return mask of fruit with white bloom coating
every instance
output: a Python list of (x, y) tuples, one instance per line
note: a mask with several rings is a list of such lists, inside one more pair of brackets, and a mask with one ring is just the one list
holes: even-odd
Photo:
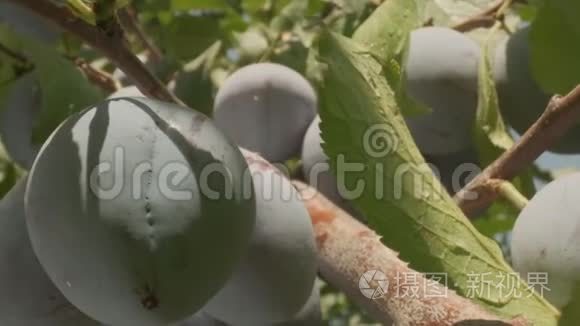
[(424, 27), (411, 32), (410, 39), (409, 55), (406, 64), (406, 85), (410, 96), (415, 100), (432, 109), (431, 113), (424, 114), (406, 119), (411, 133), (421, 152), (432, 155), (438, 155), (456, 152), (466, 149), (470, 146), (471, 134), (471, 127), (474, 122), (478, 98), (478, 65), (480, 54), (480, 49), (476, 42), (461, 33), (448, 28), (438, 27)]
[(324, 152), (321, 145), (323, 141), (321, 137), (321, 131), (319, 125), (321, 120), (319, 116), (316, 116), (304, 136), (301, 155), (303, 172), (306, 181), (314, 187), (335, 204), (343, 208), (349, 208), (349, 203), (340, 193), (337, 185), (337, 181), (330, 168), (327, 155)]
[(217, 319), (236, 326), (269, 324), (290, 319), (298, 312), (310, 296), (316, 278), (317, 264), (316, 246), (314, 232), (310, 216), (293, 185), (281, 172), (257, 154), (241, 149), (249, 166), (245, 181), (254, 184), (256, 199), (256, 221), (251, 243), (246, 256), (224, 288), (208, 302), (204, 310)]
[(514, 269), (520, 273), (525, 280), (530, 273), (547, 276), (547, 284), (536, 284), (537, 288), (545, 286), (550, 290), (543, 291), (543, 295), (555, 306), (561, 308), (569, 302), (575, 283), (580, 280), (580, 239), (578, 235), (580, 231), (580, 208), (578, 204), (580, 179), (580, 172), (559, 178), (545, 186), (531, 199), (528, 205), (521, 211), (513, 229), (511, 244), (511, 252)]
[(21, 179), (0, 202), (0, 290), (0, 325), (52, 326), (95, 326), (99, 324), (83, 314), (67, 301), (50, 280), (39, 263), (32, 249), (26, 229), (24, 202), (26, 179)]
[(13, 83), (5, 99), (4, 106), (0, 108), (0, 137), (10, 157), (23, 168), (29, 169), (32, 164), (40, 146), (33, 143), (32, 136), (34, 125), (40, 112), (42, 103), (42, 97), (40, 87), (35, 73), (29, 73), (22, 76)]
[(69, 301), (86, 314), (107, 325), (158, 325), (176, 322), (196, 313), (226, 282), (248, 248), (255, 219), (255, 204), (253, 193), (243, 195), (240, 188), (247, 165), (239, 150), (216, 129), (207, 117), (187, 108), (143, 98), (121, 98), (102, 102), (70, 117), (57, 128), (42, 147), (29, 174), (25, 201), (28, 228), (33, 249), (50, 278)]
[(111, 94), (107, 97), (107, 99), (111, 99), (125, 97), (146, 97), (138, 88), (137, 86), (128, 86), (121, 88)]
[(270, 63), (260, 63), (243, 67), (230, 76), (219, 89), (215, 99), (213, 117), (217, 126), (240, 146), (259, 153), (270, 162), (282, 162), (294, 156), (298, 156), (303, 135), (316, 114), (317, 108), (317, 98), (314, 90), (307, 80), (295, 71), (282, 65)]
[(321, 312), (320, 291), (319, 286), (315, 285), (312, 290), (311, 294), (309, 298), (298, 313), (294, 316), (292, 320), (287, 321), (278, 323), (272, 326), (320, 326), (324, 325)]
[[(494, 74), (494, 79), (497, 89), (500, 108), (505, 119), (519, 134), (523, 134), (544, 112), (552, 95), (542, 90), (532, 74), (530, 40), (531, 26), (525, 26), (500, 42), (495, 49)], [(576, 140), (580, 139), (580, 124), (568, 130), (565, 134), (554, 146), (550, 147), (550, 151), (561, 153), (580, 153), (580, 143)]]
[(56, 26), (44, 18), (32, 13), (27, 9), (15, 4), (9, 2), (11, 1), (0, 1), (0, 24), (5, 24), (18, 33), (31, 38), (48, 43), (55, 43), (60, 36), (61, 32)]

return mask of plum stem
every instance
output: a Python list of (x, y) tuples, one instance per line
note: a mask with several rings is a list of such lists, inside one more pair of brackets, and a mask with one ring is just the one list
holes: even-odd
[[(580, 121), (580, 84), (564, 96), (555, 95), (550, 101), (545, 111), (539, 118), (522, 136), (512, 147), (484, 169), (484, 171), (470, 182), (454, 196), (456, 202), (467, 216), (489, 206), (499, 195), (498, 191), (492, 186), (489, 180), (493, 179), (510, 180), (532, 164), (537, 158), (552, 146)], [(474, 200), (473, 193), (478, 194)]]
[(493, 182), (497, 182), (497, 190), (498, 194), (508, 202), (515, 208), (520, 212), (530, 201), (509, 181), (493, 179)]

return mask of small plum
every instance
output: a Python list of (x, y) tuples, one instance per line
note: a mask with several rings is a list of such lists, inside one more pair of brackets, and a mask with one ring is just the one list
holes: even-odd
[(225, 284), (249, 245), (255, 218), (255, 202), (252, 188), (242, 195), (241, 184), (247, 165), (239, 150), (218, 131), (208, 118), (190, 109), (141, 97), (125, 98), (104, 101), (72, 115), (57, 128), (42, 147), (29, 174), (25, 199), (26, 221), (33, 249), (47, 274), (68, 300), (84, 313), (106, 325), (153, 326), (170, 324), (194, 315)]
[(5, 24), (12, 28), (15, 32), (31, 38), (48, 43), (55, 43), (61, 35), (61, 31), (53, 24), (44, 18), (30, 12), (26, 9), (9, 1), (0, 1), (0, 24)]
[(72, 306), (53, 284), (40, 265), (34, 253), (27, 233), (24, 206), (26, 179), (21, 179), (13, 188), (0, 202), (0, 290), (0, 325), (53, 326), (97, 326), (97, 322), (92, 320)]
[(342, 196), (338, 186), (337, 180), (330, 168), (327, 155), (325, 154), (321, 145), (323, 141), (321, 137), (321, 133), (319, 125), (321, 120), (319, 116), (316, 117), (309, 127), (303, 140), (301, 157), (302, 161), (302, 171), (307, 182), (314, 187), (327, 198), (335, 204), (359, 219), (364, 220), (362, 213), (356, 209), (349, 199)]
[(324, 325), (322, 317), (321, 309), (320, 296), (320, 290), (318, 285), (315, 285), (309, 298), (298, 313), (294, 316), (291, 320), (274, 324), (273, 326), (320, 326)]
[(547, 284), (536, 284), (538, 291), (543, 285), (549, 288), (542, 293), (555, 306), (561, 308), (569, 302), (574, 284), (580, 280), (580, 220), (580, 205), (578, 205), (580, 177), (580, 173), (575, 173), (558, 178), (548, 184), (538, 192), (535, 195), (521, 212), (514, 226), (511, 241), (511, 252), (514, 269), (520, 273), (525, 280), (532, 273), (544, 273), (547, 277)]
[(256, 222), (250, 246), (246, 256), (226, 285), (209, 302), (203, 310), (218, 319), (237, 326), (266, 324), (291, 319), (301, 308), (310, 296), (317, 272), (317, 259), (314, 232), (310, 217), (297, 192), (289, 180), (277, 169), (255, 153), (241, 149), (250, 168), (247, 175), (248, 182), (253, 182), (256, 196)]
[(38, 151), (40, 145), (34, 144), (32, 140), (32, 134), (36, 117), (40, 114), (42, 97), (40, 88), (35, 73), (28, 73), (15, 80), (6, 97), (4, 105), (0, 110), (0, 136), (9, 156), (22, 167), (26, 169), (30, 168)]
[[(545, 110), (552, 95), (544, 91), (535, 80), (532, 74), (530, 63), (530, 37), (531, 25), (522, 27), (509, 37), (504, 39), (495, 47), (494, 78), (498, 93), (500, 108), (504, 118), (519, 134), (523, 134), (541, 115)], [(580, 124), (566, 131), (566, 133), (559, 142), (549, 149), (554, 152), (567, 154), (580, 153), (580, 143), (576, 140), (580, 139)]]
[(477, 86), (478, 80), (478, 64), (480, 53), (480, 49), (477, 43), (463, 34), (449, 28), (437, 27), (424, 27), (411, 32), (409, 53), (406, 65), (406, 84), (409, 94), (413, 99), (430, 108), (432, 112), (406, 119), (413, 138), (421, 152), (431, 155), (440, 155), (462, 151), (470, 146), (471, 127), (474, 122), (478, 98)]
[(454, 195), (478, 175), (481, 171), (477, 154), (473, 148), (469, 148), (459, 152), (436, 156), (425, 155), (426, 161), (430, 164), (433, 169), (435, 174), (441, 182), (450, 195)]
[(282, 65), (270, 63), (260, 63), (243, 67), (230, 76), (219, 89), (215, 99), (213, 117), (217, 126), (240, 146), (259, 153), (270, 162), (282, 162), (299, 154), (301, 141), (306, 130), (316, 114), (317, 108), (317, 98), (314, 90), (307, 80), (294, 70)]

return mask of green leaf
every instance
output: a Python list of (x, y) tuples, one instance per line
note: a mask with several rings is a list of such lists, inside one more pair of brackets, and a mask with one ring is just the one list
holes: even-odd
[(568, 304), (564, 307), (562, 311), (562, 315), (559, 321), (558, 326), (577, 326), (580, 319), (580, 283), (577, 283), (574, 287), (572, 294), (572, 298)]
[(580, 2), (575, 0), (551, 0), (546, 2), (540, 7), (530, 33), (531, 43), (531, 63), (533, 75), (544, 90), (559, 94), (566, 94), (580, 82), (580, 40), (580, 21), (577, 16), (580, 11)]
[(171, 10), (178, 11), (182, 11), (196, 9), (224, 9), (230, 7), (229, 0), (170, 0)]
[(332, 22), (331, 27), (333, 31), (350, 37), (354, 32), (365, 20), (372, 12), (376, 6), (368, 0), (331, 0), (335, 5), (335, 11), (333, 14), (335, 17)]
[(98, 102), (103, 99), (103, 94), (89, 82), (72, 62), (64, 58), (54, 49), (32, 39), (20, 38), (20, 49), (34, 65), (39, 81), (42, 92), (42, 106), (39, 117), (36, 118), (35, 127), (33, 131), (33, 142), (38, 144), (43, 142), (61, 122), (70, 115), (83, 109), (88, 106)]
[(420, 26), (422, 22), (421, 15), (424, 9), (423, 3), (412, 0), (393, 0), (384, 2), (355, 32), (352, 37), (356, 41), (367, 46), (383, 64), (391, 67), (385, 71), (389, 83), (394, 91), (403, 113), (407, 117), (428, 113), (432, 110), (411, 99), (407, 94), (405, 82), (405, 59), (407, 55), (410, 32)]
[(197, 17), (186, 15), (179, 15), (172, 18), (169, 23), (161, 28), (159, 38), (159, 43), (166, 51), (167, 55), (181, 61), (188, 61), (196, 57), (221, 37), (220, 20), (213, 17)]
[[(510, 134), (503, 120), (499, 107), (498, 97), (493, 76), (492, 65), (489, 55), (489, 41), (483, 45), (479, 64), (478, 79), (478, 103), (475, 124), (473, 128), (473, 133), (477, 151), (480, 161), (483, 166), (489, 165), (507, 150), (511, 148), (515, 143), (514, 139)], [(527, 169), (513, 180), (514, 186), (526, 196), (534, 195), (533, 174), (531, 169)], [(495, 30), (489, 34), (490, 41)]]
[(483, 165), (487, 165), (496, 159), (503, 152), (513, 146), (514, 141), (508, 132), (500, 113), (497, 94), (494, 82), (491, 63), (487, 43), (482, 50), (482, 54), (479, 65), (478, 80), (478, 103), (474, 133), (480, 158)]
[[(396, 101), (395, 96), (384, 75), (384, 69), (367, 48), (336, 34), (324, 33), (320, 40), (320, 59), (326, 66), (323, 83), (319, 85), (321, 128), (324, 148), (341, 189), (343, 185), (350, 189), (362, 186), (362, 193), (353, 196), (345, 195), (353, 200), (388, 246), (400, 252), (400, 256), (418, 270), (431, 273), (438, 272), (447, 274), (449, 285), (463, 295), (470, 297), (502, 316), (511, 317), (523, 314), (538, 325), (555, 325), (559, 313), (543, 299), (529, 290), (519, 278), (501, 288), (499, 276), (514, 275), (513, 270), (507, 265), (497, 244), (492, 240), (480, 234), (452, 200), (429, 169), (413, 142)], [(473, 293), (473, 275), (495, 275), (485, 279), (485, 293)], [(520, 297), (507, 293), (505, 288), (511, 289), (516, 288), (524, 294)], [(344, 174), (345, 164), (342, 160), (348, 163), (349, 173)]]
[(355, 32), (352, 37), (356, 41), (366, 45), (369, 48), (384, 62), (388, 62), (393, 59), (400, 57), (408, 43), (409, 33), (420, 26), (422, 22), (420, 16), (421, 9), (415, 0), (394, 0), (385, 2), (380, 6), (373, 13)]
[(196, 59), (184, 66), (183, 71), (179, 72), (175, 80), (173, 92), (186, 104), (190, 107), (208, 116), (212, 116), (213, 106), (213, 96), (214, 86), (211, 79), (211, 71), (220, 52), (222, 47), (219, 40), (205, 51)]
[(307, 10), (308, 10), (309, 0), (293, 0), (285, 6), (276, 17), (273, 18), (270, 26), (272, 30), (278, 33), (285, 31), (290, 30), (298, 23), (304, 20)]

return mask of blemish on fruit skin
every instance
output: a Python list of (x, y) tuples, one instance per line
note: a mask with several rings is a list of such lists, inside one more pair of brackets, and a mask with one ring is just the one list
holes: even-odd
[(205, 116), (200, 114), (197, 114), (192, 118), (191, 127), (193, 134), (198, 133), (201, 131), (204, 124), (208, 119), (209, 118)]
[(540, 253), (540, 257), (538, 258), (542, 259), (546, 258), (546, 248), (542, 248), (544, 249), (541, 249)]
[(149, 285), (146, 285), (143, 289), (143, 294), (141, 298), (141, 303), (145, 309), (149, 310), (153, 310), (159, 306), (159, 300), (156, 295), (152, 289)]

